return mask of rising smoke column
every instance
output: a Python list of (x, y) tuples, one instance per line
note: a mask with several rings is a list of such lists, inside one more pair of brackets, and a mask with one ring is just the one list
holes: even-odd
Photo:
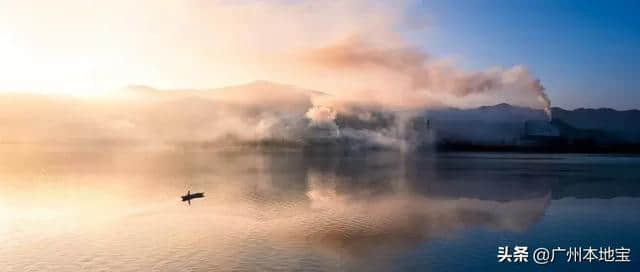
[(315, 105), (309, 109), (306, 113), (306, 117), (310, 119), (313, 125), (320, 125), (328, 123), (334, 123), (337, 116), (337, 112), (330, 107), (318, 105)]
[(378, 89), (374, 86), (368, 86), (376, 95), (384, 97), (385, 92), (390, 99), (395, 96), (404, 95), (411, 98), (405, 104), (415, 106), (428, 106), (426, 100), (423, 105), (414, 100), (422, 98), (418, 94), (422, 93), (432, 97), (441, 97), (452, 96), (456, 98), (464, 98), (476, 95), (489, 95), (498, 91), (508, 91), (510, 95), (527, 99), (536, 97), (550, 118), (550, 101), (540, 80), (534, 77), (525, 67), (518, 65), (506, 68), (496, 67), (474, 72), (469, 72), (452, 64), (440, 61), (415, 48), (396, 45), (392, 46), (383, 46), (359, 37), (351, 37), (326, 46), (312, 49), (304, 53), (304, 58), (312, 65), (325, 68), (337, 72), (365, 73), (373, 71), (377, 77), (387, 76), (390, 81), (400, 81), (396, 89)]
[[(340, 136), (340, 131), (338, 126), (335, 121), (337, 116), (337, 112), (332, 108), (328, 106), (318, 105), (314, 105), (307, 111), (305, 115), (310, 121), (309, 127), (310, 129), (311, 137), (325, 137), (332, 138)], [(318, 133), (318, 130), (325, 132), (322, 133)]]

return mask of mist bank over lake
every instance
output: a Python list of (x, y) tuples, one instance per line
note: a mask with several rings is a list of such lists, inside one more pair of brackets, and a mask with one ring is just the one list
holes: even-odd
[(170, 146), (193, 145), (204, 147), (227, 147), (231, 146), (277, 148), (295, 148), (364, 150), (379, 149), (407, 151), (440, 149), (449, 150), (524, 150), (564, 152), (614, 152), (639, 150), (640, 127), (629, 125), (640, 122), (640, 110), (617, 111), (612, 109), (579, 109), (571, 111), (553, 107), (551, 122), (543, 110), (505, 104), (461, 109), (442, 105), (425, 108), (395, 108), (379, 104), (345, 101), (325, 103), (334, 97), (324, 92), (257, 80), (249, 84), (210, 90), (177, 90), (165, 91), (143, 86), (130, 86), (110, 99), (82, 99), (70, 97), (16, 94), (0, 95), (0, 144), (80, 145), (115, 146), (119, 145), (152, 146)]

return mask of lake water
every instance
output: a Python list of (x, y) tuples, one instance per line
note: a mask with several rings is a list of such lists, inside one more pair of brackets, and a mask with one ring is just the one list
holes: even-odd
[[(3, 151), (0, 161), (0, 271), (542, 271), (640, 271), (640, 194), (640, 158), (602, 155), (455, 153), (412, 155), (382, 152), (356, 155), (340, 155), (315, 152), (287, 151), (220, 151), (168, 148), (153, 150), (129, 150), (124, 148), (80, 149), (21, 147)], [(631, 249), (631, 263), (568, 263), (564, 253), (551, 264), (535, 265), (530, 255), (527, 263), (498, 263), (498, 246), (529, 246), (529, 255), (537, 247), (623, 247)], [(205, 193), (205, 198), (195, 199), (190, 206), (179, 199), (188, 190)]]

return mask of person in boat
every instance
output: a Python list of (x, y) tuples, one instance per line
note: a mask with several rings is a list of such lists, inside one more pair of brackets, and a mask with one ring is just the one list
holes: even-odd
[(191, 204), (191, 200), (197, 198), (202, 198), (204, 197), (204, 193), (202, 192), (191, 194), (189, 189), (186, 195), (181, 196), (183, 202), (186, 201), (187, 201), (190, 206)]

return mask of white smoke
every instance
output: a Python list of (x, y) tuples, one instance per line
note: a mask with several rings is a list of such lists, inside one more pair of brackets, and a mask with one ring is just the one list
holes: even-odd
[(500, 95), (514, 103), (535, 107), (537, 102), (550, 115), (550, 101), (540, 80), (536, 78), (521, 64), (509, 68), (495, 67), (473, 72), (466, 71), (450, 63), (433, 58), (421, 50), (401, 45), (386, 46), (356, 36), (321, 47), (309, 50), (301, 55), (311, 67), (319, 67), (319, 73), (340, 74), (344, 77), (353, 75), (354, 82), (349, 82), (350, 87), (345, 87), (337, 96), (347, 99), (389, 106), (396, 109), (421, 108), (452, 104), (459, 106), (480, 106), (471, 104), (475, 99), (482, 98), (495, 104), (508, 101), (500, 101)]
[(314, 105), (306, 112), (305, 116), (310, 119), (313, 125), (320, 125), (328, 123), (334, 123), (335, 125), (335, 120), (337, 116), (337, 112), (333, 108), (326, 106), (318, 105)]

